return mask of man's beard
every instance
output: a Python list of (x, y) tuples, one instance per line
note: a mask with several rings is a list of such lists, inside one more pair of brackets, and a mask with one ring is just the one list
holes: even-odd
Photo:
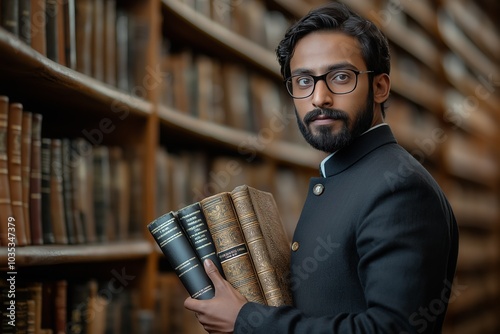
[[(349, 130), (350, 124), (350, 120), (347, 113), (338, 109), (325, 109), (317, 108), (307, 113), (303, 120), (300, 120), (296, 108), (295, 111), (299, 129), (307, 142), (314, 148), (328, 153), (332, 153), (347, 146), (357, 137), (366, 131), (370, 128), (373, 120), (373, 100), (369, 97), (364, 110), (360, 110), (355, 119), (351, 130)], [(332, 125), (322, 125), (317, 127), (318, 134), (313, 134), (308, 127), (312, 119), (322, 114), (343, 123), (341, 130), (336, 134), (332, 134)]]

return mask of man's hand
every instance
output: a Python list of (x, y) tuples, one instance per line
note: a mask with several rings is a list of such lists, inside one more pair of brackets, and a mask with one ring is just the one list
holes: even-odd
[(187, 309), (195, 312), (199, 321), (207, 332), (212, 333), (232, 333), (234, 329), (235, 321), (240, 310), (247, 301), (245, 297), (232, 287), (230, 283), (224, 280), (211, 260), (205, 260), (204, 263), (205, 270), (212, 282), (215, 288), (215, 296), (209, 300), (199, 300), (189, 297), (185, 300), (184, 305)]

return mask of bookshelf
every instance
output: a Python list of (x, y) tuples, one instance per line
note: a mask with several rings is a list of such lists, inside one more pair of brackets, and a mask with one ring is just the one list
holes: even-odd
[[(134, 302), (125, 316), (138, 322), (149, 317), (154, 305), (154, 292), (149, 288), (156, 283), (156, 254), (144, 230), (145, 222), (153, 219), (154, 215), (150, 207), (154, 207), (154, 165), (148, 161), (154, 156), (156, 142), (157, 118), (155, 114), (155, 91), (148, 85), (152, 80), (147, 66), (137, 82), (131, 73), (127, 85), (119, 87), (117, 78), (108, 82), (98, 71), (85, 73), (75, 64), (63, 63), (61, 59), (49, 59), (43, 50), (27, 43), (1, 27), (0, 32), (0, 74), (0, 95), (8, 97), (9, 103), (20, 102), (24, 111), (43, 115), (42, 136), (48, 138), (69, 139), (83, 138), (97, 152), (97, 147), (119, 149), (124, 157), (138, 149), (142, 155), (126, 162), (120, 166), (139, 166), (140, 177), (124, 178), (122, 186), (141, 189), (141, 196), (120, 204), (120, 210), (125, 211), (125, 219), (119, 224), (118, 219), (124, 212), (106, 210), (107, 219), (105, 226), (113, 226), (112, 236), (108, 236), (103, 240), (79, 242), (74, 244), (50, 244), (17, 246), (15, 250), (15, 270), (19, 295), (29, 285), (41, 283), (50, 290), (53, 282), (58, 281), (71, 302), (79, 284), (85, 285), (87, 290), (98, 282), (101, 293), (121, 290), (120, 297), (113, 295), (114, 300), (134, 295)], [(148, 23), (141, 46), (145, 46), (140, 64), (154, 64), (157, 37), (159, 33), (160, 17), (156, 1), (146, 1), (138, 3), (131, 1), (96, 1), (97, 5), (109, 6), (111, 11), (129, 19), (128, 23), (147, 19)], [(50, 321), (36, 326), (56, 330), (57, 324), (66, 324), (65, 332), (75, 332), (69, 329), (72, 319), (68, 318)], [(90, 155), (90, 151), (79, 151), (72, 157), (70, 169), (81, 163), (80, 158)], [(12, 272), (7, 266), (8, 260), (6, 247), (2, 246), (1, 254), (2, 272)], [(109, 51), (100, 44), (102, 55), (96, 46), (92, 58), (104, 62), (104, 50)], [(45, 17), (43, 9), (33, 7), (33, 18)], [(99, 325), (89, 321), (87, 331), (99, 333)], [(81, 300), (80, 306), (90, 307), (91, 293)], [(123, 223), (128, 236), (122, 236), (120, 228)], [(42, 315), (51, 312), (51, 306), (46, 305)], [(33, 26), (43, 33), (44, 24)], [(20, 327), (23, 312), (19, 308)], [(18, 297), (20, 308), (24, 298)], [(89, 170), (88, 175), (97, 175)], [(116, 283), (120, 278), (122, 285)], [(130, 282), (124, 280), (132, 278)]]
[[(76, 21), (97, 20), (99, 7), (103, 18), (94, 25), (106, 31), (102, 40), (74, 32), (79, 43), (60, 50), (60, 59), (49, 59), (38, 34), (29, 44), (0, 26), (0, 94), (23, 105), (24, 110), (43, 115), (42, 136), (53, 138), (83, 138), (93, 146), (120, 147), (128, 168), (130, 194), (129, 211), (111, 214), (128, 223), (129, 237), (91, 243), (30, 245), (16, 247), (16, 262), (20, 280), (38, 276), (44, 280), (67, 280), (70, 286), (79, 279), (94, 280), (93, 271), (102, 271), (100, 285), (110, 281), (110, 268), (123, 268), (136, 278), (128, 290), (137, 293), (130, 318), (147, 327), (180, 329), (193, 321), (179, 306), (186, 296), (172, 293), (174, 286), (161, 254), (146, 230), (146, 224), (161, 214), (208, 195), (245, 183), (274, 193), (290, 238), (304, 199), (303, 194), (309, 178), (317, 175), (317, 166), (324, 156), (308, 147), (298, 133), (291, 103), (284, 91), (274, 51), (276, 39), (289, 23), (323, 1), (243, 0), (234, 1), (182, 0), (81, 0), (79, 6), (95, 4), (94, 13), (80, 7)], [(400, 143), (428, 168), (446, 192), (455, 210), (461, 231), (461, 245), (457, 275), (459, 296), (450, 304), (445, 333), (497, 332), (500, 294), (500, 211), (499, 104), (498, 25), (490, 15), (495, 5), (492, 1), (397, 1), (341, 0), (378, 24), (389, 38), (393, 55), (392, 76), (393, 89), (387, 117)], [(172, 317), (155, 320), (157, 310), (170, 310)], [(6, 273), (7, 256), (2, 245), (1, 268)], [(44, 12), (33, 0), (34, 15)], [(115, 26), (106, 24), (104, 13), (109, 14)]]

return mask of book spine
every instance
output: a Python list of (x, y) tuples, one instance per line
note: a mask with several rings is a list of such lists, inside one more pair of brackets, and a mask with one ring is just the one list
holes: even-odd
[(63, 13), (64, 21), (64, 29), (65, 33), (64, 35), (65, 41), (64, 45), (65, 49), (65, 56), (67, 67), (76, 70), (76, 29), (75, 14), (76, 16), (75, 7), (75, 0), (68, 0), (63, 2), (63, 7), (64, 15)]
[(51, 218), (53, 234), (54, 234), (54, 240), (56, 244), (68, 244), (66, 224), (64, 213), (63, 188), (62, 173), (62, 144), (60, 139), (51, 139), (51, 162), (50, 191)]
[(92, 165), (88, 162), (92, 157), (92, 146), (84, 138), (77, 138), (72, 141), (72, 152), (71, 157), (73, 169), (73, 197), (74, 217), (77, 225), (82, 227), (77, 227), (77, 231), (82, 230), (82, 242), (91, 243), (96, 242), (95, 223), (93, 213), (93, 205), (91, 184), (92, 178)]
[(93, 0), (80, 0), (75, 2), (75, 25), (76, 47), (76, 67), (78, 71), (90, 76), (92, 75), (92, 40), (91, 38), (93, 22)]
[(46, 35), (45, 31), (46, 21), (46, 17), (45, 10), (46, 6), (44, 0), (31, 0), (31, 44), (32, 48), (44, 56), (46, 55)]
[(110, 173), (109, 152), (107, 146), (99, 146), (94, 148), (93, 153), (93, 170), (94, 174), (93, 183), (93, 199), (96, 233), (98, 241), (103, 242), (110, 240), (110, 239), (116, 231), (111, 223), (110, 210), (111, 203), (110, 196), (110, 181), (111, 177)]
[(31, 45), (31, 0), (19, 0), (19, 9), (18, 7), (19, 15), (19, 19), (18, 23), (19, 27), (19, 35), (20, 39), (24, 41), (27, 45)]
[(29, 205), (31, 232), (32, 245), (39, 245), (43, 244), (42, 226), (41, 190), (41, 128), (43, 116), (40, 114), (34, 113), (32, 117), (32, 129), (30, 169), (30, 205)]
[(104, 18), (104, 41), (105, 47), (104, 52), (105, 54), (104, 59), (104, 81), (112, 86), (116, 86), (116, 17), (116, 0), (106, 0), (104, 4)]
[(10, 216), (12, 218), (12, 212), (10, 190), (8, 167), (7, 141), (8, 129), (8, 113), (9, 99), (5, 96), (0, 96), (0, 218), (4, 223), (0, 224), (0, 245), (4, 246), (7, 245), (8, 226), (7, 222)]
[(51, 196), (50, 198), (51, 190), (51, 138), (41, 138), (41, 192), (42, 208), (41, 212), (42, 216), (42, 228), (43, 244), (54, 244), (54, 235), (52, 227), (51, 216)]
[(82, 162), (82, 160), (79, 156), (76, 150), (76, 144), (73, 140), (69, 140), (69, 152), (68, 163), (70, 171), (69, 174), (71, 178), (71, 193), (70, 198), (71, 196), (72, 219), (74, 223), (75, 243), (80, 244), (85, 243), (85, 229), (83, 225), (83, 219), (82, 200), (80, 195), (80, 191), (81, 185), (79, 181), (79, 167)]
[(65, 4), (64, 4), (67, 0), (62, 1), (58, 0), (56, 3), (56, 35), (58, 42), (57, 44), (58, 62), (60, 65), (67, 66), (66, 55), (66, 41), (65, 37), (66, 33), (65, 26), (65, 17), (64, 10)]
[(206, 259), (210, 259), (217, 267), (220, 273), (224, 277), (225, 277), (221, 264), (217, 255), (214, 243), (207, 224), (206, 219), (201, 209), (199, 202), (197, 202), (177, 211), (176, 214), (186, 235), (187, 235), (200, 261), (202, 262)]
[(180, 224), (173, 212), (168, 212), (147, 225), (150, 232), (160, 248), (171, 266), (192, 298), (201, 299), (210, 299), (214, 296), (215, 292), (213, 285), (207, 275), (201, 262), (198, 258), (187, 237), (184, 233)]
[(252, 261), (235, 211), (233, 207), (232, 201), (229, 193), (224, 192), (206, 198), (200, 201), (201, 206), (204, 214), (218, 254), (227, 281), (244, 296), (250, 301), (265, 304), (264, 296)]
[(27, 244), (32, 244), (31, 235), (31, 221), (29, 212), (30, 196), (30, 182), (31, 160), (32, 131), (32, 113), (24, 111), (22, 117), (22, 132), (21, 155), (22, 190), (23, 202), (23, 208), (25, 224), (25, 231), (27, 242)]
[(59, 61), (59, 49), (58, 42), (59, 44), (58, 35), (58, 24), (57, 20), (58, 14), (58, 5), (56, 0), (46, 0), (46, 24), (45, 28), (46, 40), (46, 47), (47, 57), (55, 62)]
[(42, 282), (30, 282), (27, 286), (30, 297), (35, 303), (35, 308), (34, 325), (33, 323), (34, 330), (32, 333), (36, 334), (40, 334), (41, 329), (42, 307)]
[(111, 175), (110, 186), (111, 208), (113, 219), (112, 219), (115, 230), (115, 238), (119, 240), (123, 240), (127, 239), (128, 235), (130, 199), (130, 183), (129, 166), (123, 158), (123, 149), (118, 146), (112, 146), (109, 153), (110, 159), (110, 171)]
[(116, 84), (117, 88), (128, 92), (131, 85), (130, 82), (128, 72), (129, 54), (128, 56), (129, 44), (129, 36), (128, 32), (130, 23), (127, 13), (122, 7), (117, 7), (116, 18)]
[(267, 305), (274, 306), (280, 306), (284, 304), (285, 299), (282, 293), (277, 275), (270, 258), (269, 251), (266, 245), (263, 234), (247, 187), (242, 188), (237, 188), (231, 194), (234, 205), (244, 236), (246, 242), (256, 271), (263, 290)]
[(43, 245), (42, 224), (42, 154), (41, 150), (42, 132), (42, 123), (43, 115), (34, 113), (32, 117), (31, 126), (31, 148), (30, 171), (30, 187), (29, 212), (31, 228), (31, 243), (34, 245)]
[(92, 13), (93, 18), (92, 21), (91, 41), (92, 71), (92, 77), (100, 81), (104, 81), (104, 54), (105, 50), (104, 29), (104, 0), (98, 0), (93, 2)]
[(18, 245), (22, 246), (27, 244), (27, 242), (23, 207), (22, 184), (21, 150), (22, 136), (22, 122), (23, 106), (19, 103), (10, 103), (9, 108), (9, 116), (7, 140), (8, 152), (8, 166), (11, 201), (13, 215), (16, 221), (16, 237)]
[(63, 189), (64, 211), (64, 216), (66, 224), (67, 233), (68, 237), (68, 243), (73, 244), (77, 243), (76, 236), (74, 217), (73, 201), (72, 196), (73, 191), (72, 186), (72, 170), (70, 166), (71, 143), (69, 139), (65, 138), (66, 139), (62, 139), (61, 155), (62, 159), (62, 175)]
[(54, 334), (65, 334), (67, 330), (66, 326), (67, 324), (67, 299), (68, 291), (67, 293), (68, 286), (68, 282), (63, 279), (55, 282), (54, 301)]
[(85, 238), (87, 243), (92, 243), (97, 242), (96, 224), (94, 210), (94, 201), (93, 184), (94, 180), (93, 163), (94, 148), (90, 142), (82, 138), (77, 138), (76, 140), (78, 153), (80, 161), (78, 165), (80, 180), (80, 196), (82, 203), (84, 216), (83, 224), (85, 228)]
[(18, 21), (19, 14), (18, 1), (16, 0), (4, 0), (0, 1), (1, 9), (0, 25), (8, 31), (18, 37), (19, 32), (19, 28)]

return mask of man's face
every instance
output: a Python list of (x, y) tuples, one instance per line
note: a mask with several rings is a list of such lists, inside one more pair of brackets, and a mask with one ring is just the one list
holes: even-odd
[[(299, 128), (307, 142), (316, 149), (331, 153), (349, 144), (354, 138), (370, 128), (376, 121), (373, 116), (373, 92), (369, 86), (368, 74), (359, 74), (357, 86), (351, 93), (340, 95), (332, 93), (328, 88), (325, 81), (318, 81), (312, 95), (303, 99), (294, 99)], [(310, 33), (297, 42), (290, 64), (291, 75), (300, 74), (321, 75), (329, 71), (333, 68), (350, 69), (358, 71), (364, 71), (368, 70), (362, 57), (360, 48), (357, 39), (339, 32), (322, 32)]]

